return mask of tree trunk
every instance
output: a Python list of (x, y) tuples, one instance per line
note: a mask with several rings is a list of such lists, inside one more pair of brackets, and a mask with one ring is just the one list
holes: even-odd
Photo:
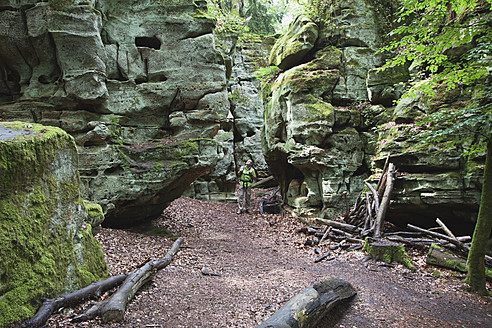
[(490, 135), (487, 144), (487, 151), (482, 190), (480, 207), (469, 253), (468, 254), (468, 274), (466, 280), (473, 290), (483, 295), (489, 295), (485, 283), (485, 255), (488, 241), (492, 228), (492, 161), (491, 157), (492, 147), (492, 135)]
[(256, 328), (309, 328), (324, 327), (325, 322), (333, 323), (328, 316), (334, 307), (346, 300), (351, 299), (356, 293), (351, 284), (341, 279), (335, 278), (331, 278), (317, 283), (312, 286), (305, 289), (295, 296), (284, 305), (275, 313)]
[(384, 222), (384, 218), (386, 214), (387, 209), (389, 206), (391, 193), (393, 188), (395, 167), (393, 163), (390, 163), (388, 169), (386, 181), (386, 186), (376, 218), (374, 226), (374, 237), (377, 238), (381, 237), (381, 230)]
[(363, 249), (365, 251), (374, 259), (379, 261), (383, 261), (387, 263), (395, 262), (400, 263), (412, 270), (416, 269), (412, 263), (410, 258), (406, 252), (403, 244), (382, 240), (372, 239), (368, 237), (365, 242)]

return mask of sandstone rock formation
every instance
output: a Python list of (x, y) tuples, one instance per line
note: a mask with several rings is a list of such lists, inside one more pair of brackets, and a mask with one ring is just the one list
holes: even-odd
[(185, 195), (207, 200), (236, 201), (237, 171), (248, 159), (252, 159), (255, 167), (261, 178), (269, 175), (268, 168), (263, 156), (261, 145), (261, 131), (263, 123), (263, 104), (260, 93), (261, 91), (260, 84), (255, 75), (257, 68), (267, 66), (266, 59), (275, 39), (266, 37), (262, 39), (257, 38), (250, 40), (238, 40), (238, 36), (225, 33), (220, 33), (216, 35), (218, 47), (225, 59), (228, 84), (227, 90), (230, 103), (230, 113), (226, 124), (222, 124), (222, 129), (215, 138), (221, 146), (222, 150), (217, 165), (201, 178), (194, 182)]
[[(390, 3), (361, 0), (352, 1), (336, 0), (332, 5), (323, 22), (314, 33), (315, 24), (303, 17), (294, 21), (285, 36), (279, 39), (272, 50), (271, 63), (285, 69), (270, 86), (271, 91), (265, 99), (265, 120), (263, 130), (263, 148), (268, 166), (279, 182), (287, 203), (303, 214), (322, 215), (332, 218), (345, 212), (344, 192), (352, 205), (360, 191), (364, 191), (364, 181), (377, 182), (377, 175), (389, 153), (401, 174), (395, 183), (394, 195), (388, 215), (394, 222), (404, 224), (409, 221), (432, 225), (437, 215), (456, 222), (452, 226), (470, 229), (470, 223), (476, 218), (481, 188), (484, 153), (461, 157), (459, 149), (446, 150), (446, 146), (438, 143), (418, 145), (412, 137), (422, 132), (415, 125), (415, 118), (425, 113), (432, 113), (439, 107), (459, 108), (475, 97), (480, 97), (480, 90), (456, 90), (448, 92), (440, 89), (435, 98), (418, 96), (395, 103), (403, 95), (403, 87), (410, 77), (408, 65), (384, 71), (377, 70), (383, 63), (383, 57), (376, 52), (380, 46)], [(293, 37), (304, 45), (288, 48), (288, 42)], [(309, 26), (309, 36), (318, 35), (316, 40), (299, 37)]]
[(107, 270), (101, 247), (92, 234), (92, 224), (97, 228), (100, 220), (90, 222), (85, 204), (81, 198), (79, 177), (77, 169), (77, 152), (73, 138), (59, 128), (47, 127), (37, 124), (14, 122), (0, 122), (0, 244), (0, 327), (32, 316), (41, 302), (41, 297), (54, 297), (83, 287), (106, 276)]
[[(334, 4), (335, 11), (330, 15), (337, 26), (331, 24), (318, 30), (319, 38), (309, 43), (312, 47), (309, 52), (299, 47), (299, 55), (293, 55), (291, 48), (288, 58), (295, 58), (298, 63), (290, 62), (291, 68), (282, 73), (273, 84), (271, 96), (265, 110), (264, 143), (265, 156), (272, 172), (275, 172), (285, 194), (288, 204), (305, 213), (318, 213), (322, 210), (327, 216), (334, 217), (346, 207), (340, 196), (347, 190), (351, 202), (363, 186), (363, 181), (370, 175), (369, 166), (370, 154), (365, 153), (368, 135), (359, 110), (353, 103), (367, 100), (366, 76), (369, 70), (383, 63), (375, 53), (379, 44), (377, 24), (377, 16), (369, 2), (360, 0), (355, 2), (339, 1)], [(299, 31), (308, 26), (312, 30), (314, 22), (306, 22), (306, 18), (293, 21), (288, 31)], [(288, 45), (280, 46), (289, 38), (281, 38), (273, 49), (286, 49)], [(309, 35), (317, 34), (312, 31)]]
[(82, 1), (74, 0), (57, 0), (43, 1), (23, 0), (5, 2), (0, 8), (0, 118), (7, 121), (20, 120), (60, 127), (76, 138), (80, 158), (80, 171), (84, 197), (102, 205), (108, 226), (127, 225), (154, 218), (193, 181), (213, 167), (224, 152), (212, 138), (221, 139), (229, 111), (224, 62), (216, 49), (213, 33), (214, 21), (206, 16), (206, 1), (181, 0), (172, 2), (121, 0)]

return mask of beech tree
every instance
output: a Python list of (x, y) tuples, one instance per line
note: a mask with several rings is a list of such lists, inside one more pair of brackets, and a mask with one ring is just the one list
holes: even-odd
[[(422, 122), (429, 128), (427, 132), (419, 136), (425, 142), (446, 141), (449, 148), (460, 145), (464, 156), (486, 151), (480, 207), (468, 259), (468, 272), (466, 280), (474, 290), (484, 295), (488, 294), (485, 283), (485, 255), (488, 241), (492, 228), (492, 88), (492, 23), (491, 0), (402, 0), (396, 22), (399, 26), (389, 33), (391, 41), (380, 51), (392, 53), (391, 59), (386, 62), (382, 69), (411, 62), (419, 66), (420, 75), (416, 77), (405, 97), (413, 97), (422, 93), (435, 96), (436, 90), (460, 88), (474, 90), (475, 95), (472, 95), (466, 105), (461, 108), (445, 108), (425, 117)], [(474, 145), (467, 149), (466, 145)]]

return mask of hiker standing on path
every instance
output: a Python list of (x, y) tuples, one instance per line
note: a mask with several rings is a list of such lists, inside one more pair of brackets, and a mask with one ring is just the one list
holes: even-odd
[(252, 166), (253, 163), (252, 160), (248, 160), (245, 165), (241, 167), (238, 173), (239, 177), (238, 205), (237, 213), (239, 214), (244, 212), (249, 214), (251, 191), (251, 187), (253, 180), (257, 180), (256, 170)]

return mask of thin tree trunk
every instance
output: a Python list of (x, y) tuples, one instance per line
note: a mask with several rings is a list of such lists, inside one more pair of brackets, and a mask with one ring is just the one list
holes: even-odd
[(492, 147), (492, 135), (490, 135), (487, 144), (487, 151), (480, 205), (478, 216), (467, 261), (468, 267), (468, 274), (466, 280), (473, 290), (483, 295), (489, 295), (485, 283), (485, 256), (488, 239), (492, 230), (492, 161), (491, 157)]
[(378, 213), (377, 214), (374, 226), (374, 238), (380, 238), (385, 215), (387, 210), (389, 206), (391, 193), (393, 188), (395, 167), (393, 163), (390, 163), (388, 169), (386, 180), (386, 186), (384, 194), (382, 198)]

